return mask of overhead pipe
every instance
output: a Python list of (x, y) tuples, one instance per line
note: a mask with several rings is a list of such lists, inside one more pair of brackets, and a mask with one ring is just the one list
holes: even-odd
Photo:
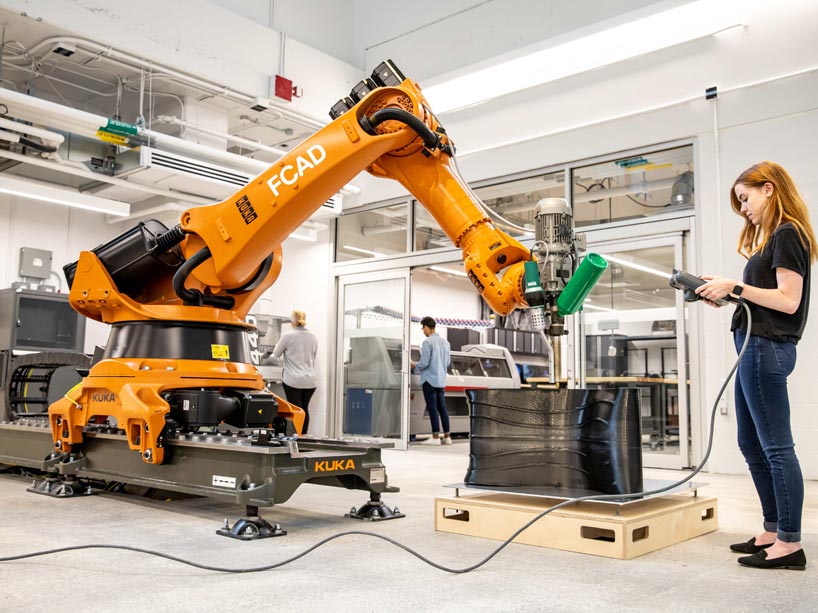
[[(36, 55), (43, 49), (43, 56), (50, 52), (56, 44), (63, 43), (72, 44), (101, 59), (118, 60), (130, 68), (144, 68), (152, 71), (158, 70), (165, 74), (176, 78), (193, 87), (212, 94), (223, 96), (251, 107), (255, 104), (256, 96), (218, 84), (217, 82), (206, 80), (152, 61), (148, 61), (126, 52), (116, 50), (108, 45), (103, 45), (80, 37), (68, 36), (56, 36), (46, 38), (26, 51), (28, 55)], [(295, 113), (277, 105), (273, 105), (273, 109), (292, 121), (313, 129), (320, 129), (326, 124), (317, 119)], [(7, 56), (9, 60), (19, 63), (27, 63), (26, 55), (20, 54)], [(25, 61), (19, 62), (20, 58)]]
[(18, 143), (20, 142), (20, 135), (15, 133), (0, 129), (0, 139), (7, 142)]
[[(92, 94), (96, 96), (100, 96), (107, 97), (116, 95), (117, 92), (103, 92), (62, 79), (51, 74), (46, 74), (39, 70), (22, 65), (17, 65), (6, 61), (0, 62), (4, 66), (9, 66), (14, 69), (28, 72), (32, 74), (36, 77), (41, 76), (57, 82)], [(63, 68), (65, 70), (74, 74), (79, 73)], [(86, 75), (78, 75), (87, 78), (93, 78)]]
[(0, 117), (0, 128), (2, 128), (40, 138), (46, 143), (58, 147), (64, 142), (64, 136), (60, 134), (25, 124)]
[(247, 146), (255, 149), (272, 153), (282, 156), (287, 154), (288, 152), (282, 149), (265, 145), (261, 143), (227, 133), (209, 129), (178, 118), (173, 116), (165, 115), (161, 115), (154, 118), (154, 121), (158, 123), (167, 123), (184, 127), (189, 130), (216, 137), (225, 139), (230, 142)]
[(0, 141), (5, 141), (11, 143), (17, 143), (41, 153), (49, 154), (56, 153), (58, 147), (41, 143), (37, 141), (33, 141), (26, 136), (13, 132), (0, 129)]
[(52, 161), (33, 156), (28, 156), (0, 149), (0, 158), (5, 158), (61, 172), (75, 176), (79, 176), (100, 182), (116, 185), (143, 192), (189, 202), (199, 205), (213, 204), (213, 200), (181, 192), (133, 182), (128, 180), (90, 171), (81, 164), (62, 160)]
[[(53, 125), (57, 119), (61, 128), (67, 131), (94, 138), (99, 138), (97, 132), (108, 125), (108, 118), (5, 89), (0, 89), (0, 101), (8, 107), (10, 115), (46, 125)], [(181, 152), (186, 152), (215, 161), (219, 161), (232, 166), (242, 168), (257, 174), (267, 169), (269, 164), (209, 147), (151, 130), (136, 127), (137, 134), (153, 142)]]
[(48, 125), (48, 121), (43, 121), (44, 118), (57, 118), (67, 122), (69, 126), (60, 125), (61, 128), (72, 127), (72, 131), (88, 136), (96, 136), (96, 132), (102, 127), (107, 125), (108, 119), (102, 116), (61, 105), (25, 94), (6, 89), (0, 89), (0, 99), (8, 108), (8, 114), (28, 120), (32, 120)]
[[(98, 138), (98, 131), (108, 125), (108, 118), (103, 116), (61, 105), (28, 95), (0, 88), (0, 100), (8, 107), (10, 115), (45, 125), (53, 125), (57, 119), (61, 129), (94, 138)], [(267, 163), (217, 149), (144, 128), (137, 128), (138, 134), (158, 145), (163, 145), (167, 148), (192, 154), (196, 156), (221, 162), (229, 166), (242, 168), (256, 175), (264, 171), (269, 167)], [(348, 185), (341, 189), (341, 193), (347, 195), (360, 193), (360, 187)]]

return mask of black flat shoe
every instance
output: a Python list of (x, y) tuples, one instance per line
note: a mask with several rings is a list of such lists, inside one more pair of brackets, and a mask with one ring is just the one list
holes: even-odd
[(778, 569), (805, 570), (806, 564), (806, 558), (803, 550), (799, 550), (790, 554), (772, 559), (767, 559), (767, 551), (761, 551), (751, 556), (743, 557), (738, 558), (739, 564), (750, 567), (765, 569)]
[(755, 537), (751, 537), (747, 542), (729, 545), (731, 550), (738, 553), (751, 554), (757, 553), (773, 545), (772, 543), (764, 545), (755, 545)]

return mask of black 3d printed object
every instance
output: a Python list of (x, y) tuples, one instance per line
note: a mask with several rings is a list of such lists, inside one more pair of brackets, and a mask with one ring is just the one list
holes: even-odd
[(587, 490), (609, 494), (628, 494), (643, 491), (639, 397), (639, 389), (488, 389), (484, 390), (467, 390), (471, 419), (470, 462), (465, 481), (466, 485), (565, 488), (573, 490)]

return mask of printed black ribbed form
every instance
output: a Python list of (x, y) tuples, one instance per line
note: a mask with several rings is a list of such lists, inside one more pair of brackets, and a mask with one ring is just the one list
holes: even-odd
[(467, 390), (471, 420), (470, 461), (465, 480), (466, 485), (564, 488), (594, 491), (609, 494), (628, 494), (643, 491), (639, 389), (501, 389)]

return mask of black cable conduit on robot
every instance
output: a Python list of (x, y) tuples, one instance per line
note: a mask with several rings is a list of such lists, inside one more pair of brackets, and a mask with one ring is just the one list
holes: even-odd
[[(229, 309), (234, 306), (235, 300), (229, 296), (216, 296), (204, 294), (200, 291), (187, 288), (184, 284), (190, 273), (212, 255), (209, 247), (205, 247), (183, 263), (174, 275), (172, 282), (174, 291), (185, 303), (197, 306), (206, 305)], [(261, 263), (251, 279), (242, 286), (237, 288), (227, 290), (227, 294), (240, 294), (255, 289), (260, 284), (270, 271), (275, 255), (271, 253)], [(184, 240), (186, 234), (179, 225), (156, 237), (156, 244), (153, 251), (162, 253), (169, 250)]]
[(416, 131), (423, 141), (425, 146), (430, 149), (434, 149), (438, 147), (440, 143), (439, 136), (434, 132), (417, 116), (402, 109), (394, 108), (386, 108), (376, 112), (370, 117), (362, 116), (359, 121), (363, 129), (369, 134), (376, 135), (375, 127), (387, 120), (395, 120), (403, 122)]
[(123, 545), (93, 544), (71, 546), (4, 557), (0, 557), (0, 562), (8, 562), (65, 552), (86, 549), (116, 549), (135, 552), (162, 558), (200, 569), (223, 573), (236, 574), (262, 572), (280, 568), (305, 556), (320, 547), (339, 538), (358, 535), (376, 538), (389, 543), (403, 550), (434, 568), (453, 574), (464, 574), (477, 569), (486, 564), (510, 544), (518, 536), (545, 516), (556, 510), (578, 502), (616, 500), (656, 495), (672, 490), (689, 481), (702, 470), (710, 455), (714, 439), (715, 419), (720, 399), (738, 367), (747, 347), (752, 329), (752, 319), (750, 310), (745, 301), (739, 301), (748, 316), (748, 328), (744, 342), (735, 362), (718, 393), (711, 410), (708, 442), (704, 456), (698, 465), (684, 478), (667, 486), (650, 491), (627, 494), (610, 494), (594, 495), (568, 499), (540, 513), (517, 530), (487, 556), (472, 565), (461, 568), (452, 568), (437, 563), (397, 540), (376, 533), (365, 531), (346, 531), (325, 538), (299, 553), (281, 561), (262, 566), (246, 568), (230, 568), (207, 565), (153, 550)]
[(188, 304), (195, 306), (207, 305), (225, 309), (229, 309), (234, 306), (235, 300), (229, 296), (225, 296), (207, 295), (196, 289), (189, 289), (185, 287), (185, 282), (187, 278), (194, 269), (212, 256), (209, 247), (204, 247), (189, 258), (179, 267), (173, 277), (172, 283), (174, 292)]

